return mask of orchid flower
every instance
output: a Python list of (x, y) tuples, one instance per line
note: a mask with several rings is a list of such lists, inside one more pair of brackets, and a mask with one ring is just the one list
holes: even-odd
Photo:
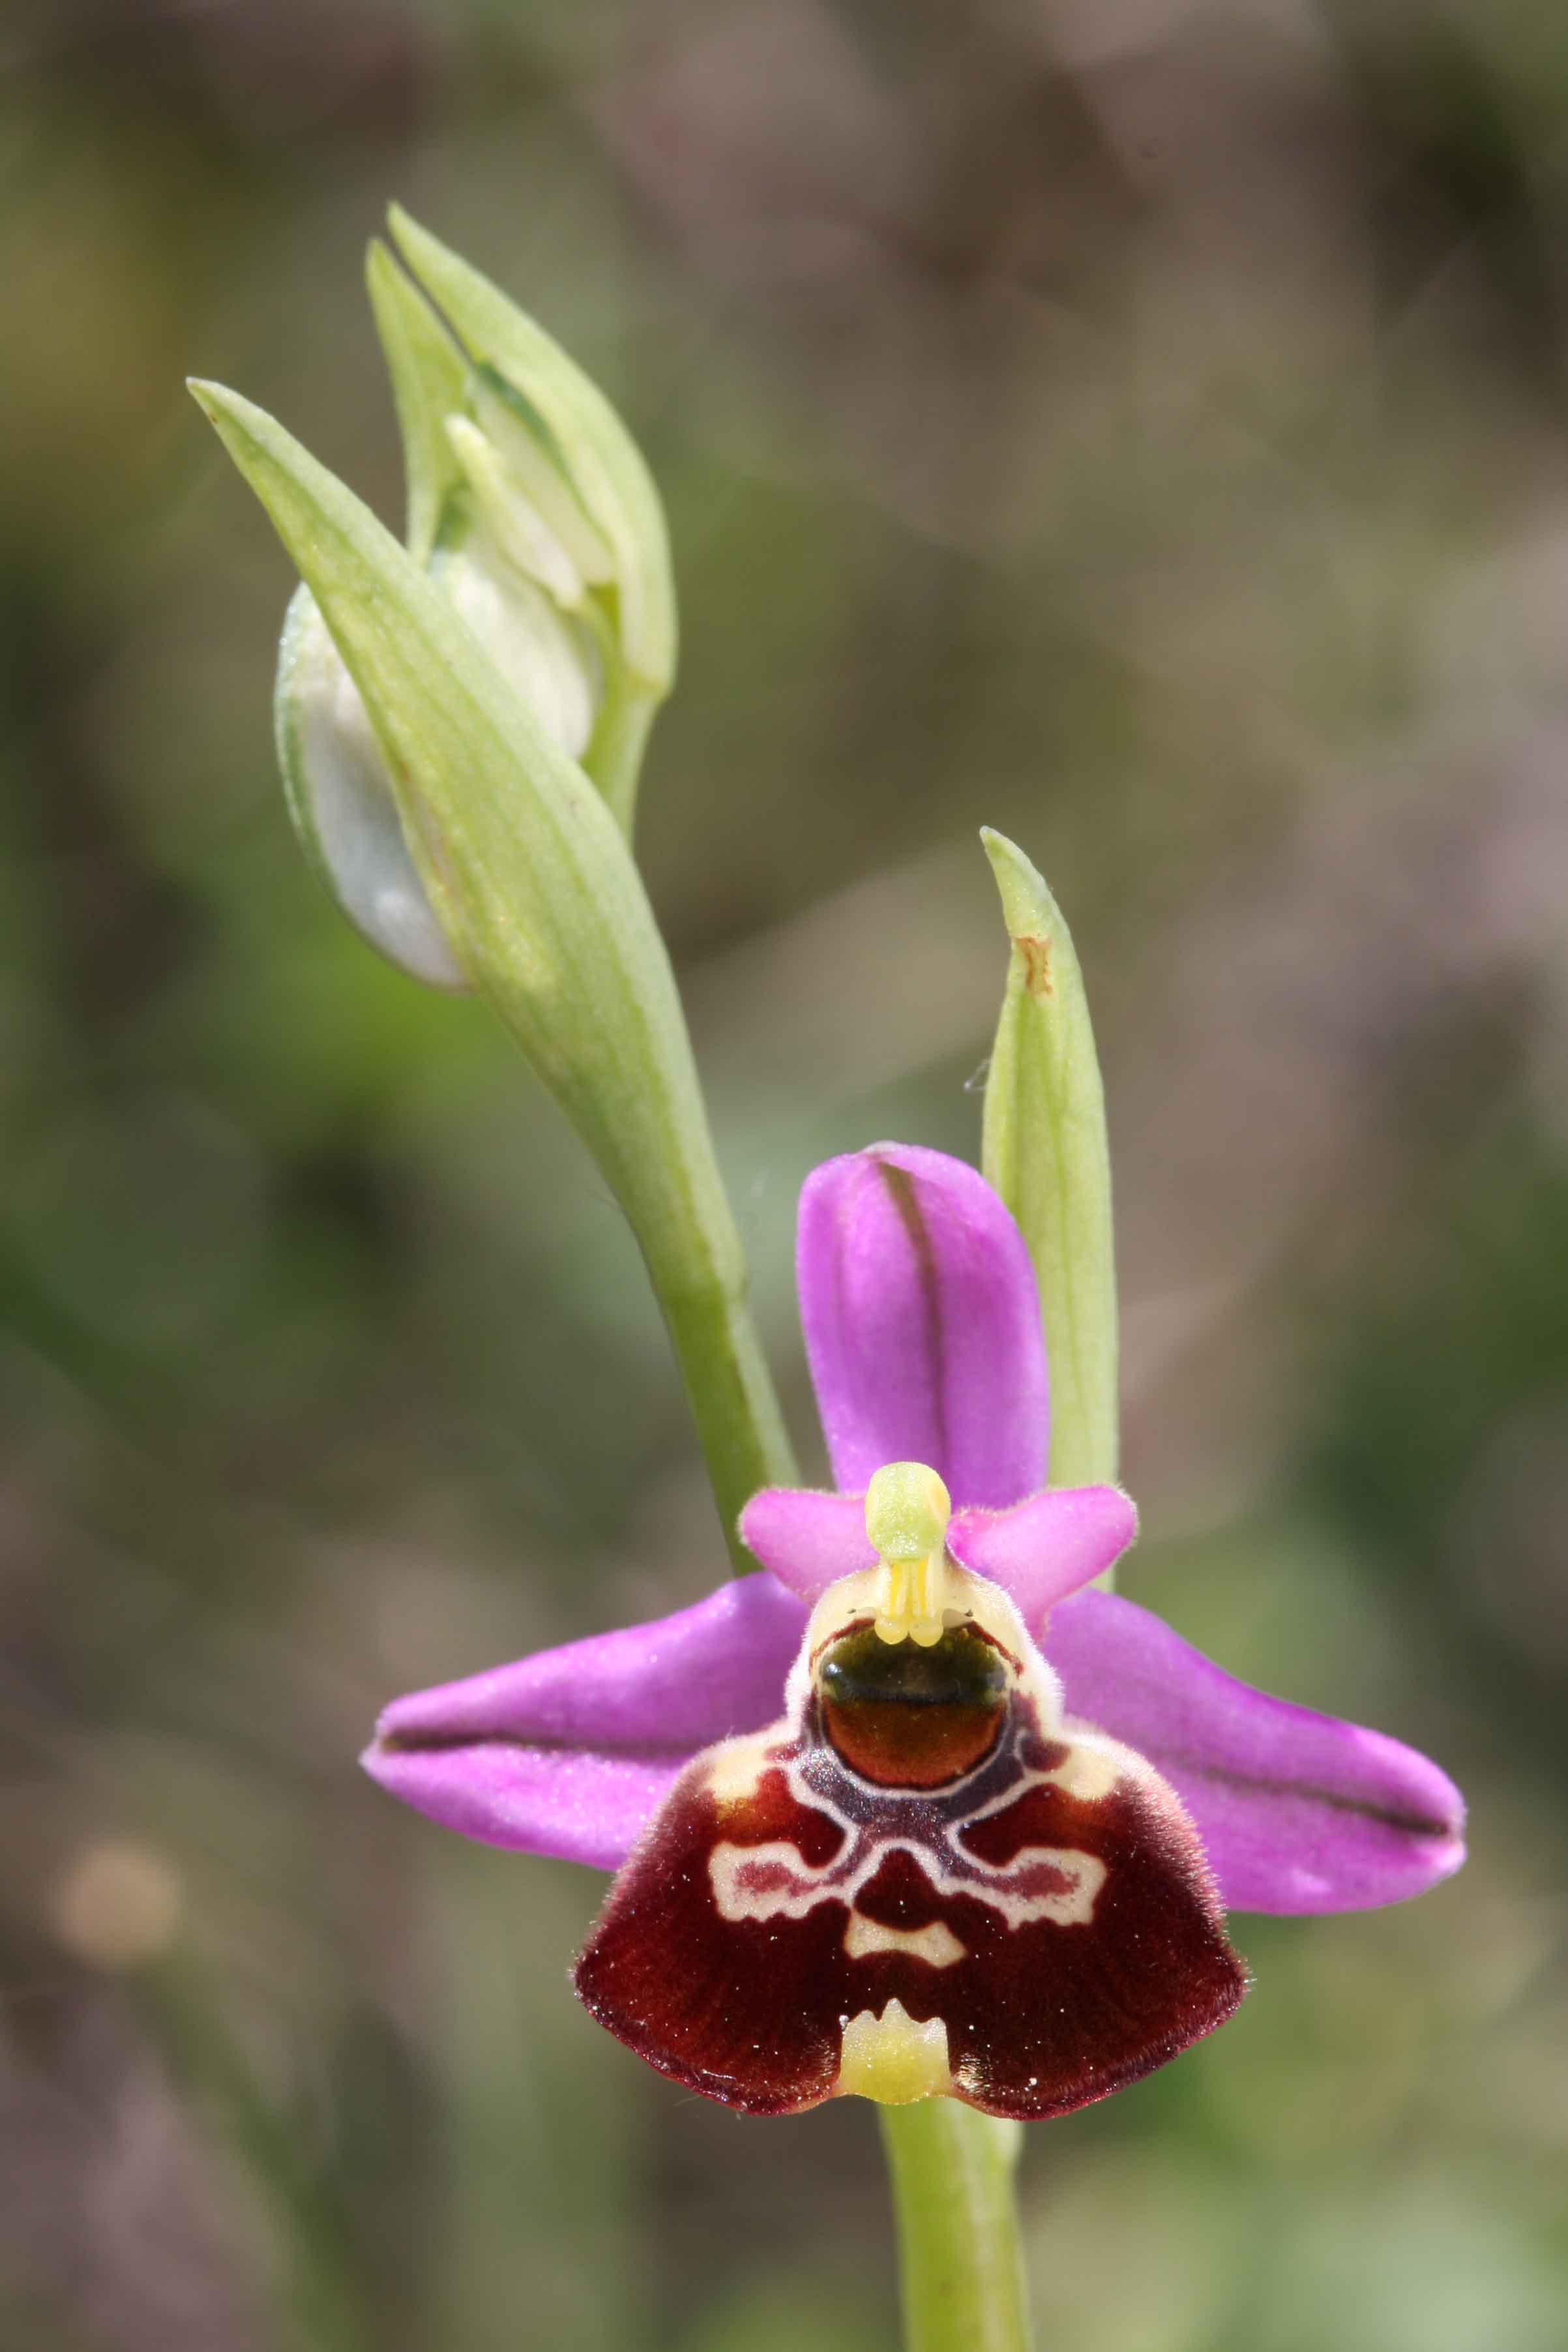
[(946, 2093), (993, 2114), (1032, 2119), (1083, 2105), (1161, 2064), (1232, 2013), (1247, 1978), (1224, 1933), (1224, 1909), (1299, 1914), (1364, 1908), (1417, 1895), (1462, 1860), (1460, 1796), (1436, 1765), (1390, 1738), (1260, 1694), (1205, 1659), (1153, 1613), (1095, 1584), (1135, 1536), (1134, 1507), (1116, 1487), (1047, 1488), (1048, 1372), (1029, 1251), (1006, 1207), (975, 1171), (934, 1150), (882, 1144), (817, 1169), (801, 1196), (798, 1270), (804, 1335), (837, 1493), (765, 1489), (746, 1506), (740, 1534), (763, 1568), (670, 1617), (570, 1643), (392, 1704), (364, 1761), (382, 1786), (439, 1822), (495, 1844), (619, 1871), (575, 1979), (590, 2011), (665, 2074), (747, 2113), (791, 2113), (847, 2091), (893, 2103)]

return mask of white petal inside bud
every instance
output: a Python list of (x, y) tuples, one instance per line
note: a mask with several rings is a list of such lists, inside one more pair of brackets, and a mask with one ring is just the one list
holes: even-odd
[(591, 739), (602, 690), (601, 666), (587, 626), (562, 612), (550, 597), (476, 535), (459, 551), (436, 553), (431, 572), (507, 680), (522, 698), (545, 733), (573, 760), (580, 760)]
[(468, 398), (476, 422), (493, 448), (504, 475), (511, 480), (570, 557), (585, 581), (605, 585), (615, 578), (614, 558), (607, 536), (591, 518), (570, 474), (570, 464), (545, 419), (521, 394), (483, 368), (469, 381)]
[[(350, 919), (369, 941), (411, 976), (439, 988), (461, 992), (468, 985), (407, 848), (392, 784), (361, 698), (308, 591), (301, 587), (290, 605), (280, 646), (276, 709), (277, 745), (291, 814), (307, 851)], [(477, 532), (465, 547), (436, 552), (430, 572), (483, 648), (549, 738), (574, 761), (582, 758), (592, 736), (602, 693), (602, 668), (592, 635)]]
[(302, 587), (290, 604), (280, 647), (276, 713), (278, 752), (291, 813), (306, 849), (353, 923), (392, 961), (418, 980), (443, 989), (464, 990), (467, 982), (431, 904), (404, 841), (392, 788), (360, 693), (343, 663), (313, 597)]
[(571, 611), (580, 608), (586, 593), (585, 576), (515, 476), (504, 467), (489, 437), (468, 417), (456, 415), (446, 419), (446, 435), (470, 492), (476, 522), (514, 566), (548, 591), (559, 604)]

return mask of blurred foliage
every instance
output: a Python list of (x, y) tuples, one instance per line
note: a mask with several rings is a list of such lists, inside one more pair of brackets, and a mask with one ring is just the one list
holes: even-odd
[(1006, 961), (976, 825), (1015, 835), (1068, 908), (1091, 982), (1113, 1110), (1126, 1329), (1127, 1472), (1149, 1531), (1127, 1582), (1236, 1671), (1430, 1746), (1474, 1795), (1474, 1863), (1408, 1912), (1239, 1927), (1258, 1987), (1232, 2028), (1135, 2092), (1030, 2137), (1023, 2183), (1044, 2344), (1089, 2352), (1552, 2352), (1568, 2341), (1568, 1916), (1563, 1889), (1568, 1669), (1568, 27), (1538, 0), (653, 0), (18, 1), (0, 38), (0, 2338), (43, 2352), (751, 2352), (892, 2345), (892, 2262), (871, 2116), (854, 2102), (769, 2127), (676, 2096), (588, 2024), (564, 1977), (600, 1889), (590, 1874), (462, 1847), (385, 1803), (351, 1766), (379, 1702), (398, 1689), (700, 1595), (723, 1559), (661, 1336), (612, 1209), (482, 1009), (425, 997), (360, 947), (295, 856), (272, 770), (267, 698), (287, 568), (179, 386), (197, 368), (261, 399), (394, 518), (396, 440), (359, 280), (360, 248), (392, 193), (517, 293), (613, 391), (667, 494), (684, 607), (685, 671), (647, 771), (640, 845), (679, 962), (777, 1363), (812, 1449), (789, 1276), (794, 1191), (817, 1157), (890, 1133), (976, 1153), (978, 1070)]

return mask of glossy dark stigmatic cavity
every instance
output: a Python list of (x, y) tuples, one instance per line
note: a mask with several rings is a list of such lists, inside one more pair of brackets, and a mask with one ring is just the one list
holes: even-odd
[(823, 1652), (815, 1674), (822, 1730), (836, 1753), (855, 1773), (882, 1786), (917, 1790), (939, 1788), (973, 1769), (992, 1750), (1003, 1723), (1009, 1690), (1008, 1670), (999, 1651), (982, 1634), (964, 1626), (944, 1633), (936, 1643), (923, 1647), (909, 1640), (889, 1644), (868, 1624), (841, 1636)]

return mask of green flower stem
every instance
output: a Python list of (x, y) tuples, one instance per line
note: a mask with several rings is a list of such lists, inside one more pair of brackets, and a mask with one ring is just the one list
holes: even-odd
[(898, 2223), (901, 2291), (907, 2352), (1028, 2352), (1031, 2341), (1013, 2179), (1022, 2127), (988, 2117), (946, 2097), (880, 2110)]
[(636, 799), (643, 752), (658, 708), (658, 698), (629, 677), (622, 665), (616, 664), (607, 678), (605, 699), (583, 764), (629, 838), (632, 831)]
[(743, 1288), (716, 1278), (706, 1288), (691, 1289), (678, 1271), (667, 1277), (650, 1256), (649, 1270), (682, 1374), (737, 1573), (756, 1567), (734, 1531), (742, 1507), (762, 1486), (793, 1484), (798, 1474), (773, 1385)]
[[(1069, 929), (1041, 877), (1013, 844), (987, 828), (982, 836), (999, 887), (1013, 955), (987, 1089), (983, 1170), (1022, 1228), (1037, 1274), (1053, 1383), (1052, 1484), (1068, 1485), (1114, 1480), (1118, 1454), (1117, 1325), (1109, 1165), (1102, 1087), (1082, 981)], [(1012, 2174), (1022, 2133), (947, 2099), (883, 2110), (882, 2122), (898, 2219), (906, 2352), (1027, 2352), (1031, 2339)]]

